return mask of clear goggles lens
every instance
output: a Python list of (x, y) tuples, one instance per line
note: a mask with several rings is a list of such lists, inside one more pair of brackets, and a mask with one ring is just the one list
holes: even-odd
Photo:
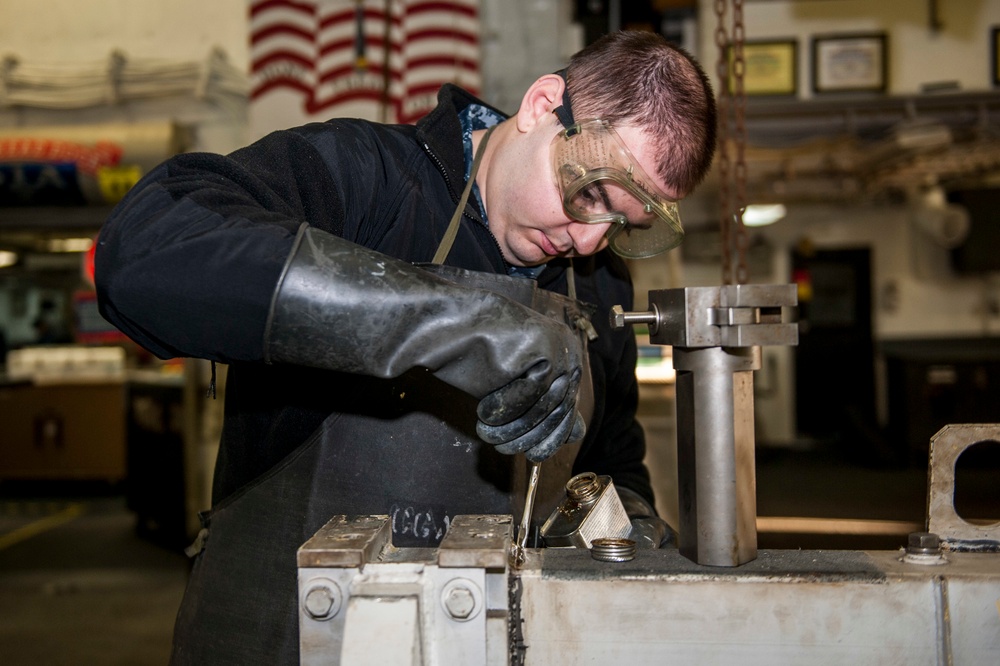
[(607, 236), (611, 250), (626, 258), (641, 258), (653, 256), (678, 246), (684, 235), (676, 202), (666, 197), (640, 167), (617, 133), (605, 120), (583, 120), (561, 131), (553, 140), (551, 151), (554, 170), (566, 213), (576, 221), (593, 224), (611, 223)]

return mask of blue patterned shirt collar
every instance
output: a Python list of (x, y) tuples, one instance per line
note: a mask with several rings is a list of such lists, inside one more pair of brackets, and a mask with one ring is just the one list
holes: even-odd
[[(459, 113), (459, 118), (461, 123), (465, 157), (465, 167), (464, 176), (466, 180), (470, 177), (474, 157), (472, 147), (472, 131), (486, 129), (503, 121), (505, 118), (496, 112), (486, 107), (475, 104), (471, 104)], [(488, 220), (477, 183), (473, 184), (472, 193), (483, 214), (483, 218), (488, 227)]]

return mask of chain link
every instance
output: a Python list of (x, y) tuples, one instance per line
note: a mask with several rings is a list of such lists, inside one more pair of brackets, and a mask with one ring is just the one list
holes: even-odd
[(715, 33), (715, 43), (718, 49), (718, 57), (716, 71), (719, 82), (719, 93), (717, 103), (717, 110), (719, 121), (717, 138), (718, 144), (717, 166), (719, 174), (719, 193), (721, 258), (723, 281), (725, 285), (729, 283), (732, 262), (730, 237), (731, 225), (731, 208), (729, 184), (730, 179), (729, 168), (730, 163), (729, 148), (729, 108), (731, 99), (729, 57), (729, 39), (725, 24), (726, 14), (726, 0), (715, 0), (714, 5), (717, 21)]
[(749, 279), (747, 263), (747, 255), (749, 240), (743, 220), (743, 214), (747, 200), (746, 188), (747, 178), (747, 169), (745, 157), (746, 135), (746, 96), (744, 86), (745, 65), (743, 47), (745, 40), (743, 9), (744, 0), (733, 0), (733, 36), (735, 95), (733, 104), (735, 129), (736, 159), (734, 174), (736, 193), (734, 204), (734, 220), (737, 261), (736, 284), (746, 284)]
[[(743, 11), (744, 0), (733, 0), (732, 39), (726, 29), (727, 0), (714, 0), (714, 6), (717, 22), (715, 41), (719, 51), (717, 69), (720, 88), (718, 103), (719, 126), (718, 131), (718, 158), (722, 271), (724, 284), (745, 284), (749, 279), (746, 256), (749, 242), (743, 220), (746, 197), (747, 170), (745, 156), (746, 132), (746, 98), (744, 86), (745, 63), (743, 49), (745, 38)], [(731, 150), (731, 143), (735, 153), (735, 163)], [(735, 269), (733, 258), (734, 249), (736, 254)]]

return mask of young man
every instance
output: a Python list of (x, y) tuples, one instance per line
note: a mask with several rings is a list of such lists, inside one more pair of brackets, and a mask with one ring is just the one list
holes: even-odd
[(658, 545), (668, 529), (654, 514), (641, 426), (636, 422), (635, 340), (630, 331), (611, 331), (607, 313), (614, 303), (631, 308), (632, 286), (622, 257), (646, 257), (677, 245), (682, 235), (675, 203), (705, 177), (714, 150), (715, 108), (707, 77), (690, 57), (651, 32), (607, 35), (574, 57), (565, 71), (539, 77), (511, 118), (451, 85), (441, 89), (438, 107), (414, 126), (389, 126), (342, 118), (276, 133), (230, 155), (178, 155), (151, 172), (122, 201), (102, 230), (95, 259), (102, 314), (158, 357), (194, 356), (228, 364), (225, 420), (202, 551), (197, 556), (175, 631), (174, 663), (296, 663), (298, 654), (295, 550), (335, 514), (388, 514), (396, 546), (435, 546), (455, 514), (517, 512), (516, 463), (545, 460), (544, 490), (534, 513), (544, 519), (571, 474), (588, 471), (612, 476), (634, 521), (636, 537)]

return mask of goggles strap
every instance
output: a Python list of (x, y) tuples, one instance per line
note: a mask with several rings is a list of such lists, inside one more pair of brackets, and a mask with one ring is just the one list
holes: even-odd
[(553, 112), (557, 117), (562, 125), (566, 128), (570, 128), (575, 122), (573, 117), (568, 88), (568, 83), (566, 75), (566, 68), (554, 72), (564, 80), (564, 90), (562, 98), (562, 105), (554, 109)]

